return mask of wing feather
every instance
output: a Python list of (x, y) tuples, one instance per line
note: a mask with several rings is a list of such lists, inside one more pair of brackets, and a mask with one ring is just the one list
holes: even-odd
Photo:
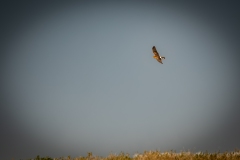
[(157, 58), (157, 61), (161, 63), (162, 64), (163, 64), (161, 58)]
[(153, 46), (152, 49), (154, 55), (159, 57), (160, 59), (159, 54), (157, 51), (155, 46)]

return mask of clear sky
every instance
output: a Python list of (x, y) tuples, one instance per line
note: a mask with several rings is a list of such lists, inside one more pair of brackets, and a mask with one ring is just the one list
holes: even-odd
[[(0, 64), (1, 68), (0, 91), (1, 96), (0, 125), (1, 129), (0, 138), (0, 159), (20, 159), (33, 158), (38, 155), (54, 157), (69, 156), (86, 156), (88, 151), (100, 156), (123, 152), (132, 154), (146, 150), (158, 150), (163, 151), (174, 150), (178, 151), (189, 150), (194, 152), (201, 151), (231, 151), (240, 147), (239, 106), (240, 85), (239, 64), (239, 35), (239, 10), (236, 3), (224, 3), (219, 1), (202, 3), (176, 3), (152, 1), (143, 1), (77, 2), (53, 2), (10, 3), (2, 5), (1, 48)], [(152, 46), (156, 46), (159, 54), (166, 57), (162, 65), (153, 59)]]

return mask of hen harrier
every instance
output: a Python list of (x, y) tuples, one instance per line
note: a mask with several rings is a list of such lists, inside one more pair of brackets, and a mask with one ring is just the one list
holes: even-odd
[(165, 59), (165, 57), (159, 55), (159, 53), (157, 51), (155, 46), (153, 46), (152, 49), (154, 56), (152, 57), (156, 59), (156, 60), (162, 64), (163, 64), (162, 61), (162, 59)]

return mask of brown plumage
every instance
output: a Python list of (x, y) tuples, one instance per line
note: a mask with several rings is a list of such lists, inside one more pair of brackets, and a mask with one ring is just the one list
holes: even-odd
[(162, 64), (163, 64), (162, 61), (162, 59), (165, 59), (165, 57), (159, 55), (159, 53), (157, 51), (155, 46), (153, 46), (152, 49), (154, 56), (152, 57), (156, 59), (156, 60)]

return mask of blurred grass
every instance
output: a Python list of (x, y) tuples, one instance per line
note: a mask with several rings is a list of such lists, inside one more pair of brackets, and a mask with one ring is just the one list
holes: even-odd
[(188, 152), (183, 152), (177, 153), (172, 151), (168, 152), (152, 151), (146, 151), (142, 154), (138, 153), (133, 155), (132, 157), (128, 154), (123, 153), (117, 154), (111, 154), (106, 157), (101, 157), (93, 155), (90, 151), (86, 157), (81, 157), (71, 158), (70, 156), (66, 157), (55, 158), (45, 157), (41, 158), (40, 156), (30, 160), (240, 160), (240, 150), (237, 150), (233, 152), (226, 152), (222, 153), (218, 152), (216, 153), (200, 152), (196, 153)]

